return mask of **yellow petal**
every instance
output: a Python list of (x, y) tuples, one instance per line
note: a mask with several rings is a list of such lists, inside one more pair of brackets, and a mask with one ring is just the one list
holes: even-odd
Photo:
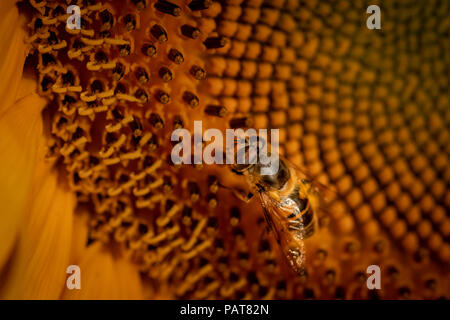
[(35, 165), (38, 146), (42, 145), (43, 135), (43, 129), (41, 112), (47, 101), (36, 94), (29, 94), (15, 103), (12, 108), (0, 115), (0, 202), (2, 206), (0, 213), (0, 271), (4, 265), (16, 238), (18, 229), (22, 221), (23, 214), (27, 204), (32, 182)]
[[(15, 100), (16, 102), (19, 101), (27, 96), (32, 94), (36, 94), (37, 92), (38, 81), (33, 73), (33, 70), (31, 70), (27, 66), (24, 70), (19, 87), (16, 93)], [(43, 98), (41, 98), (42, 101), (48, 101)]]
[(42, 164), (35, 176), (40, 178), (34, 180), (33, 187), (33, 195), (28, 212), (22, 226), (17, 249), (14, 253), (2, 292), (1, 297), (7, 299), (59, 299), (66, 280), (66, 270), (68, 265), (71, 246), (71, 235), (73, 224), (73, 214), (76, 201), (74, 194), (59, 181), (58, 172), (47, 164)]
[(22, 25), (17, 8), (14, 4), (15, 1), (6, 1), (2, 0), (0, 6), (0, 33), (2, 36), (0, 42), (0, 72), (1, 76), (0, 85), (0, 116), (14, 103), (22, 74), (26, 56), (27, 46), (25, 42), (26, 33)]
[(111, 249), (99, 242), (95, 242), (87, 248), (79, 264), (81, 272), (81, 289), (65, 289), (62, 296), (63, 299), (81, 299), (85, 300), (94, 299), (143, 299), (141, 280), (137, 268), (126, 258), (119, 254), (113, 254)]
[(122, 256), (115, 259), (116, 263), (116, 271), (118, 276), (117, 283), (119, 287), (120, 299), (131, 299), (138, 300), (143, 299), (142, 281), (138, 272), (137, 267), (126, 258)]
[(88, 213), (86, 208), (77, 208), (77, 209), (74, 215), (74, 219), (71, 245), (70, 258), (70, 263), (75, 264), (80, 261), (82, 257), (87, 249), (88, 231)]
[(4, 61), (4, 58), (11, 42), (14, 34), (12, 31), (20, 24), (18, 18), (19, 14), (18, 9), (15, 4), (16, 1), (6, 0), (0, 1), (0, 30), (2, 33), (2, 38), (0, 42), (0, 56), (1, 60), (0, 61)]
[(111, 252), (100, 243), (96, 242), (89, 246), (78, 265), (81, 271), (81, 289), (74, 289), (70, 290), (65, 286), (62, 298), (65, 299), (119, 299), (120, 295), (114, 266), (114, 261)]

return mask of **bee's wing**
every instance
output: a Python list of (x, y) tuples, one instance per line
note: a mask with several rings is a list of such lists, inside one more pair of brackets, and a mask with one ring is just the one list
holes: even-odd
[(304, 273), (305, 248), (304, 243), (300, 236), (296, 236), (295, 231), (289, 230), (288, 227), (288, 219), (286, 218), (291, 212), (283, 212), (288, 209), (278, 205), (275, 200), (274, 200), (265, 193), (261, 191), (260, 195), (265, 217), (270, 228), (274, 231), (276, 239), (280, 247), (282, 252), (295, 272), (300, 275)]

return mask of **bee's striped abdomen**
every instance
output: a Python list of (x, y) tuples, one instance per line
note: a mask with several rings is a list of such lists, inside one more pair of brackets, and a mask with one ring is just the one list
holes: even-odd
[(301, 197), (297, 187), (284, 202), (289, 203), (289, 207), (292, 208), (290, 214), (286, 217), (289, 221), (289, 229), (297, 234), (300, 239), (304, 239), (309, 237), (313, 235), (315, 231), (314, 214), (313, 210), (307, 197)]

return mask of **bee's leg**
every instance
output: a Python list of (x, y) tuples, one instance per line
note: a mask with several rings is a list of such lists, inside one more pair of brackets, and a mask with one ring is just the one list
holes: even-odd
[(243, 175), (243, 173), (234, 169), (231, 169), (232, 172), (237, 175)]
[(262, 240), (267, 235), (271, 232), (271, 229), (269, 225), (265, 224), (265, 226), (266, 227), (262, 228), (259, 239)]
[(253, 193), (249, 192), (250, 193), (247, 193), (242, 190), (236, 191), (238, 190), (234, 190), (233, 192), (236, 197), (243, 201), (247, 203), (250, 201), (253, 196)]
[(281, 242), (280, 236), (277, 230), (277, 229), (274, 228), (273, 221), (270, 214), (267, 209), (263, 203), (262, 209), (263, 207), (264, 216), (267, 223), (267, 228), (269, 232), (272, 231), (274, 231), (274, 235), (276, 240), (279, 245)]
[(239, 189), (227, 187), (219, 183), (219, 186), (225, 189), (229, 190), (239, 199), (247, 203), (249, 202), (254, 195), (252, 194), (254, 193), (248, 192), (248, 193), (241, 189)]

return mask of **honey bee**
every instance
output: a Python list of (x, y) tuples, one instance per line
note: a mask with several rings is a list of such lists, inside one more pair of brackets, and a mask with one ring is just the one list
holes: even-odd
[(254, 194), (258, 194), (269, 229), (273, 231), (283, 254), (294, 271), (299, 275), (305, 274), (305, 247), (304, 240), (314, 235), (318, 228), (317, 212), (321, 207), (326, 208), (327, 202), (334, 197), (334, 192), (320, 183), (309, 178), (306, 173), (283, 158), (279, 158), (279, 169), (274, 175), (264, 175), (260, 173), (264, 165), (260, 161), (252, 164), (232, 164), (232, 171), (237, 174), (243, 175), (250, 189), (250, 193), (246, 194), (241, 190), (233, 190), (237, 197), (248, 202)]

